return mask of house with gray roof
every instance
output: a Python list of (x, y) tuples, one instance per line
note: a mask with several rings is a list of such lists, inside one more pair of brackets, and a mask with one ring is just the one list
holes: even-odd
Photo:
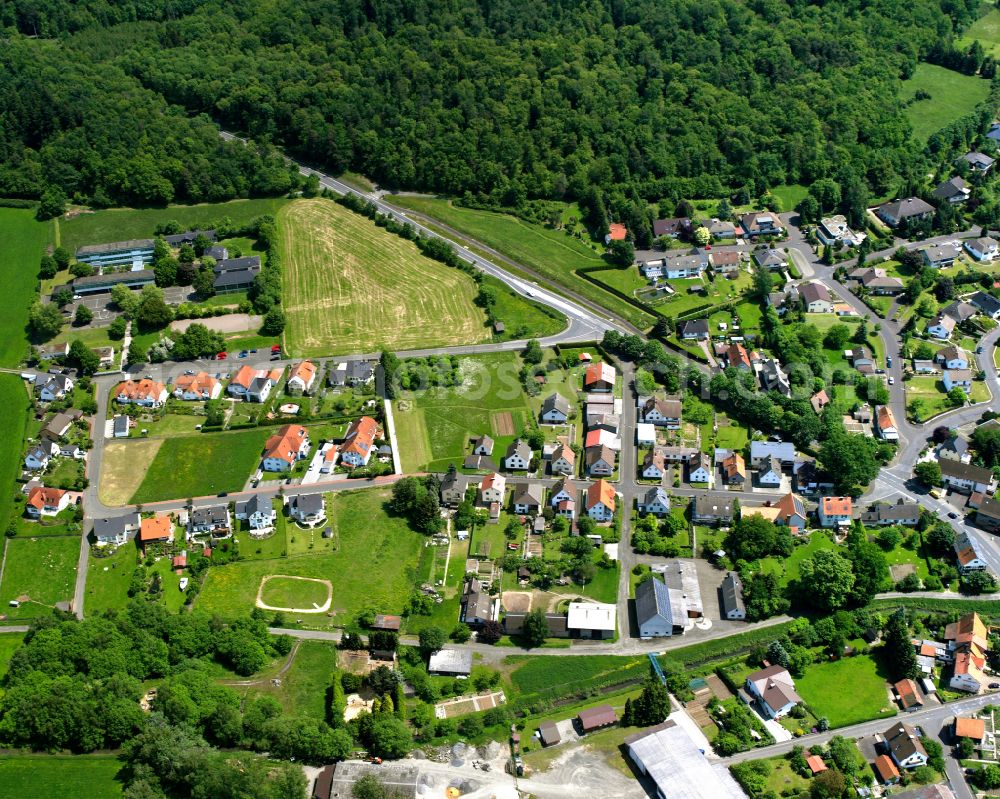
[(733, 572), (728, 572), (721, 586), (721, 609), (723, 618), (730, 620), (742, 620), (746, 618), (746, 610), (743, 597), (742, 583), (737, 573)]
[(966, 252), (979, 262), (990, 261), (994, 260), (1000, 253), (1000, 244), (994, 239), (990, 237), (980, 237), (967, 240), (962, 244)]
[(781, 270), (785, 268), (787, 264), (787, 257), (785, 253), (779, 250), (766, 248), (754, 251), (753, 256), (754, 263), (763, 268), (771, 270)]
[(686, 613), (675, 613), (680, 607), (678, 601), (681, 597), (675, 597), (673, 603), (671, 596), (672, 592), (665, 583), (655, 576), (650, 576), (638, 585), (635, 590), (635, 607), (640, 637), (647, 640), (656, 637), (668, 637), (682, 633), (686, 622)]
[(756, 468), (772, 457), (776, 458), (784, 465), (793, 463), (796, 457), (794, 444), (790, 442), (758, 441), (752, 441), (751, 446), (751, 466)]
[(259, 494), (255, 494), (249, 499), (235, 504), (235, 519), (247, 522), (252, 535), (256, 532), (269, 531), (274, 525), (277, 514), (273, 498)]
[(553, 393), (547, 397), (543, 403), (541, 410), (541, 420), (546, 423), (553, 424), (562, 424), (566, 422), (570, 413), (570, 403), (566, 398), (557, 393)]
[(955, 243), (947, 242), (932, 245), (922, 250), (923, 258), (925, 264), (934, 268), (945, 268), (951, 266), (961, 254), (961, 246)]
[(292, 517), (298, 521), (311, 524), (325, 519), (325, 506), (323, 494), (299, 494), (290, 499), (290, 510)]
[(228, 505), (222, 504), (211, 506), (195, 508), (190, 511), (188, 519), (188, 537), (199, 535), (210, 534), (214, 540), (231, 537), (232, 533)]
[(494, 601), (478, 579), (472, 577), (465, 584), (461, 601), (461, 607), (460, 620), (472, 627), (478, 627), (489, 621), (495, 620)]
[(532, 457), (532, 450), (528, 443), (518, 438), (508, 446), (503, 462), (504, 468), (510, 471), (527, 471), (529, 467)]
[(934, 214), (935, 208), (918, 197), (910, 197), (901, 200), (897, 200), (883, 204), (876, 211), (876, 215), (889, 226), (894, 228), (903, 223), (928, 219)]
[(651, 487), (638, 501), (638, 510), (642, 513), (648, 513), (659, 516), (666, 516), (670, 511), (670, 500), (665, 490), (661, 487)]
[(131, 535), (140, 528), (140, 518), (137, 512), (117, 516), (94, 519), (93, 533), (97, 544), (101, 546), (113, 545), (118, 546), (126, 543)]
[(981, 312), (995, 320), (1000, 318), (1000, 300), (985, 292), (979, 291), (970, 298), (969, 302), (979, 308)]
[(935, 199), (944, 201), (950, 204), (960, 204), (968, 200), (971, 195), (971, 186), (962, 178), (957, 176), (941, 182), (933, 191), (932, 195)]
[(430, 656), (428, 664), (428, 673), (432, 675), (467, 678), (471, 672), (473, 656), (472, 650), (442, 649)]
[(980, 152), (972, 151), (961, 156), (958, 160), (967, 164), (973, 170), (977, 172), (984, 173), (988, 171), (994, 165), (995, 159)]

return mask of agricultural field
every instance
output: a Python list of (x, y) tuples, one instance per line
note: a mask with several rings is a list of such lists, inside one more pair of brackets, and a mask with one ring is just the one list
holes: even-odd
[(138, 489), (163, 442), (161, 438), (124, 443), (123, 441), (109, 441), (105, 446), (98, 490), (101, 502), (109, 506), (125, 506)]
[(83, 245), (152, 237), (156, 226), (175, 219), (186, 230), (190, 229), (209, 228), (227, 217), (236, 228), (245, 226), (261, 215), (275, 215), (281, 207), (290, 201), (285, 198), (262, 198), (211, 204), (203, 204), (186, 206), (178, 205), (165, 208), (131, 209), (110, 209), (81, 214), (60, 221), (61, 245), (73, 251)]
[(648, 673), (649, 661), (645, 658), (605, 655), (589, 655), (574, 657), (534, 657), (517, 655), (505, 658), (504, 665), (512, 668), (508, 679), (521, 697), (547, 693), (555, 686), (564, 691), (581, 690), (591, 685), (617, 678), (643, 680)]
[(419, 392), (409, 392), (396, 402), (394, 414), (398, 443), (402, 454), (404, 471), (443, 470), (452, 462), (460, 462), (471, 450), (469, 443), (471, 437), (485, 433), (495, 438), (494, 458), (501, 456), (510, 442), (530, 426), (530, 407), (518, 379), (520, 364), (518, 356), (512, 353), (497, 353), (492, 355), (462, 359), (462, 370), (468, 376), (462, 386), (453, 388), (434, 388)]
[[(927, 63), (919, 63), (911, 77), (903, 82), (900, 97), (903, 102), (912, 101), (906, 108), (906, 115), (912, 125), (915, 139), (925, 141), (934, 133), (972, 110), (988, 96), (990, 82), (973, 76), (969, 76), (938, 66)], [(918, 90), (930, 94), (930, 99), (914, 100)]]
[[(0, 407), (4, 408), (4, 413), (0, 414), (0, 489), (6, 491), (10, 489), (20, 470), (22, 450), (29, 405), (29, 399), (23, 383), (16, 375), (0, 374)], [(0, 529), (6, 530), (12, 509), (12, 502), (0, 503)]]
[(123, 764), (113, 756), (103, 755), (93, 756), (33, 755), (5, 755), (0, 758), (0, 799), (22, 799), (33, 796), (79, 796), (85, 794), (90, 799), (116, 799), (122, 796), (122, 785), (115, 778)]
[[(804, 676), (796, 679), (796, 690), (805, 702), (818, 717), (827, 717), (833, 729), (873, 719), (886, 718), (896, 715), (896, 710), (888, 698), (886, 680), (879, 675), (876, 661), (870, 656), (859, 655), (852, 657), (809, 666)], [(852, 690), (844, 691), (843, 686), (850, 686)]]
[(649, 328), (655, 320), (652, 316), (604, 291), (576, 273), (581, 268), (606, 265), (597, 248), (565, 232), (529, 223), (508, 214), (457, 207), (448, 200), (422, 197), (392, 196), (387, 198), (391, 203), (437, 219), (457, 231), (473, 238), (488, 247), (582, 296), (607, 308), (641, 329)]
[(995, 58), (1000, 58), (1000, 12), (995, 8), (991, 8), (988, 12), (975, 21), (965, 32), (962, 36), (956, 39), (956, 46), (963, 50), (969, 47), (974, 40), (978, 40), (982, 46), (986, 55)]
[(481, 342), (490, 339), (483, 312), (472, 303), (477, 293), (474, 281), (464, 273), (423, 256), (413, 243), (385, 231), (372, 221), (327, 199), (301, 200), (284, 207), (278, 216), (284, 272), (285, 310), (288, 316), (287, 342), (290, 352), (304, 356), (389, 349), (398, 350)]
[[(80, 550), (80, 540), (78, 536), (35, 538), (14, 538), (6, 540), (3, 574), (0, 584), (0, 605), (10, 619), (25, 619), (48, 614), (50, 609), (58, 602), (70, 602), (73, 598), (77, 562)], [(27, 597), (18, 608), (9, 607), (9, 602), (20, 597)]]
[[(271, 431), (264, 429), (251, 430), (158, 439), (160, 446), (145, 472), (145, 476), (132, 496), (131, 503), (143, 503), (169, 499), (202, 496), (241, 490), (259, 462), (264, 442)], [(131, 450), (131, 444), (127, 449), (115, 450), (124, 458)], [(106, 450), (104, 468), (108, 468), (107, 462), (109, 454)], [(131, 459), (132, 468), (138, 468)]]
[(137, 565), (137, 549), (134, 542), (130, 542), (121, 546), (110, 556), (97, 557), (92, 553), (88, 561), (88, 570), (84, 600), (84, 612), (89, 616), (98, 615), (107, 610), (122, 610), (129, 601), (127, 592)]
[(0, 250), (0, 285), (4, 285), (6, 310), (0, 329), (0, 366), (16, 367), (26, 353), (27, 342), (25, 332), (29, 308), (34, 298), (40, 259), (53, 237), (53, 222), (36, 222), (33, 209), (0, 208), (0, 232), (4, 245)]
[[(361, 610), (372, 607), (377, 612), (400, 613), (418, 578), (418, 568), (425, 537), (411, 530), (404, 519), (388, 514), (385, 507), (390, 495), (388, 490), (367, 489), (362, 491), (340, 492), (333, 495), (329, 524), (334, 528), (338, 546), (335, 551), (325, 553), (312, 551), (286, 557), (242, 560), (211, 569), (195, 604), (196, 609), (229, 617), (249, 612), (253, 607), (263, 578), (273, 575), (299, 576), (331, 581), (333, 585), (332, 611), (302, 617), (308, 627), (343, 626)], [(295, 524), (288, 524), (289, 539), (302, 533)]]

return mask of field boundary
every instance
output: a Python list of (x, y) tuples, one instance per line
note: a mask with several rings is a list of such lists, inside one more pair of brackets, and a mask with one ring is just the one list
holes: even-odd
[[(327, 611), (332, 606), (333, 588), (331, 581), (324, 579), (280, 574), (278, 575), (269, 575), (262, 578), (256, 597), (256, 607), (266, 610), (300, 613), (321, 613)], [(318, 583), (327, 587), (327, 599), (322, 605), (311, 608), (300, 608), (273, 606), (264, 603), (262, 598), (264, 589), (268, 582), (273, 579), (284, 579)]]

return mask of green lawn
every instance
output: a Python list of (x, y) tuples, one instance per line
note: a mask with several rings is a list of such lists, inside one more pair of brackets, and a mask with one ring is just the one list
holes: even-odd
[(654, 322), (652, 317), (599, 288), (577, 274), (579, 268), (607, 265), (600, 255), (599, 249), (562, 231), (528, 223), (511, 215), (457, 207), (447, 200), (418, 197), (393, 196), (386, 199), (394, 204), (426, 214), (494, 249), (526, 267), (579, 294), (613, 311), (640, 328), (646, 329)]
[(122, 766), (121, 762), (112, 756), (102, 755), (72, 756), (50, 755), (5, 755), (0, 758), (0, 799), (27, 799), (31, 797), (54, 796), (85, 796), (89, 799), (115, 799), (122, 796), (122, 786), (115, 778)]
[(796, 546), (791, 556), (785, 559), (780, 559), (769, 557), (761, 561), (761, 568), (765, 571), (773, 572), (778, 575), (782, 586), (786, 586), (792, 581), (798, 578), (800, 565), (803, 561), (821, 550), (836, 550), (837, 546), (824, 531), (814, 531), (808, 539), (808, 543)]
[[(183, 435), (190, 436), (197, 433), (196, 427), (205, 423), (205, 416), (201, 415), (181, 414), (173, 414), (168, 412), (157, 418), (148, 419), (138, 418), (136, 427), (130, 430), (130, 438), (178, 436)], [(148, 432), (143, 436), (143, 430)]]
[(916, 376), (905, 382), (907, 409), (909, 414), (910, 403), (917, 398), (922, 401), (922, 408), (920, 414), (920, 420), (925, 420), (931, 417), (951, 408), (951, 404), (940, 380), (933, 376)]
[[(517, 377), (520, 367), (519, 357), (512, 353), (498, 353), (490, 355), (462, 358), (461, 367), (468, 376), (461, 387), (405, 393), (393, 410), (398, 442), (402, 454), (404, 471), (443, 470), (451, 463), (459, 463), (471, 450), (469, 438), (486, 433), (495, 439), (494, 460), (501, 458), (508, 444), (529, 427), (531, 410)], [(494, 427), (494, 416), (510, 412), (516, 435), (500, 435)]]
[(106, 610), (122, 610), (129, 601), (127, 591), (137, 565), (137, 546), (131, 541), (117, 549), (113, 555), (105, 557), (97, 557), (92, 553), (88, 561), (88, 570), (84, 602), (85, 612), (88, 616), (100, 614)]
[(510, 676), (510, 681), (517, 693), (526, 696), (548, 692), (555, 687), (565, 693), (619, 678), (644, 677), (649, 668), (648, 659), (608, 655), (585, 655), (576, 657), (546, 657), (512, 656), (505, 659), (505, 664), (513, 667)]
[[(48, 614), (50, 608), (60, 601), (69, 601), (73, 598), (76, 569), (80, 548), (80, 540), (76, 537), (7, 538), (2, 584), (0, 582), (0, 606), (10, 618), (31, 618)], [(30, 597), (30, 601), (23, 602), (19, 608), (9, 607), (9, 601), (24, 595)]]
[(269, 685), (265, 688), (258, 686), (248, 690), (250, 695), (267, 693), (275, 697), (290, 715), (325, 721), (325, 692), (337, 665), (337, 650), (335, 644), (326, 642), (303, 640), (299, 645), (290, 669), (282, 676), (280, 687)]
[(24, 633), (2, 633), (0, 636), (0, 680), (5, 676), (11, 659), (14, 653), (20, 646), (23, 641)]
[(232, 201), (224, 203), (144, 209), (110, 209), (77, 216), (60, 222), (62, 245), (73, 251), (84, 245), (153, 237), (155, 226), (175, 219), (185, 230), (212, 227), (227, 216), (236, 227), (243, 227), (257, 217), (267, 214), (274, 215), (281, 206), (290, 201), (284, 197)]
[(552, 308), (529, 300), (515, 293), (504, 283), (493, 276), (484, 274), (482, 278), (482, 284), (494, 288), (496, 295), (496, 301), (494, 307), (494, 318), (505, 324), (505, 332), (496, 336), (502, 340), (515, 340), (532, 337), (541, 338), (557, 334), (567, 326), (567, 321), (564, 315)]
[(991, 7), (988, 12), (975, 21), (955, 43), (958, 47), (964, 50), (975, 40), (979, 40), (987, 56), (1000, 57), (1000, 11)]
[(809, 666), (804, 676), (796, 680), (796, 690), (805, 702), (818, 717), (826, 716), (833, 728), (845, 726), (873, 719), (890, 717), (896, 715), (896, 709), (888, 699), (886, 681), (879, 675), (875, 660), (869, 656), (858, 656)]
[(41, 223), (35, 220), (33, 209), (0, 208), (0, 240), (4, 243), (0, 250), (0, 285), (4, 286), (5, 300), (5, 311), (0, 329), (0, 366), (16, 367), (25, 356), (27, 351), (26, 327), (28, 310), (34, 298), (40, 259), (53, 236), (53, 222)]
[(228, 617), (249, 612), (252, 608), (262, 577), (269, 575), (302, 576), (332, 580), (333, 585), (333, 614), (301, 614), (302, 623), (312, 627), (343, 626), (361, 610), (369, 607), (380, 613), (399, 613), (418, 580), (418, 567), (424, 542), (423, 536), (411, 530), (405, 520), (388, 514), (385, 509), (390, 493), (385, 490), (368, 489), (335, 494), (330, 525), (334, 529), (338, 547), (336, 551), (266, 559), (243, 560), (210, 570), (204, 586), (195, 604), (198, 609)]
[[(25, 427), (28, 416), (29, 400), (22, 381), (16, 375), (0, 374), (0, 406), (5, 410), (0, 416), (0, 490), (7, 492), (11, 491), (15, 479), (20, 471)], [(0, 507), (0, 524), (5, 531), (8, 525), (13, 504), (9, 502), (1, 502)]]
[(925, 141), (934, 133), (972, 110), (988, 96), (990, 82), (973, 76), (969, 76), (938, 66), (927, 63), (919, 63), (912, 77), (903, 82), (900, 97), (905, 102), (912, 100), (918, 90), (926, 91), (931, 98), (912, 102), (906, 107), (906, 114), (913, 128), (915, 140)]
[(322, 606), (327, 600), (329, 593), (327, 586), (322, 583), (309, 580), (300, 580), (283, 577), (275, 577), (267, 581), (262, 591), (262, 599), (265, 604), (274, 607), (308, 608)]
[(771, 193), (775, 195), (781, 203), (783, 212), (790, 212), (808, 195), (808, 191), (807, 187), (799, 184), (782, 184), (771, 189)]
[(243, 431), (168, 438), (164, 440), (138, 489), (131, 499), (131, 503), (143, 503), (237, 491), (242, 488), (259, 461), (265, 440), (272, 430), (248, 430)]
[(744, 335), (760, 333), (763, 310), (759, 303), (750, 300), (746, 300), (738, 304), (735, 308), (736, 315), (740, 318), (741, 324), (741, 329)]

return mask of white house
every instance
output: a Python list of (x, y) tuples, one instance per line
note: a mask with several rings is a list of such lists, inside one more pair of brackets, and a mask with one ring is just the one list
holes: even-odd
[(575, 465), (576, 453), (572, 448), (566, 445), (561, 444), (554, 450), (550, 463), (550, 470), (552, 474), (571, 475), (575, 473)]
[(781, 463), (777, 458), (772, 457), (767, 460), (762, 462), (757, 470), (758, 485), (766, 487), (777, 487), (781, 485), (782, 478)]
[(917, 732), (912, 726), (899, 722), (889, 729), (882, 737), (884, 746), (898, 767), (905, 769), (914, 769), (927, 764), (928, 756)]
[(865, 233), (857, 233), (851, 230), (847, 223), (846, 217), (842, 215), (836, 215), (830, 217), (822, 218), (816, 229), (817, 236), (824, 245), (833, 245), (841, 241), (845, 246), (854, 247), (859, 246), (867, 237)]
[(556, 483), (553, 488), (549, 503), (555, 508), (560, 502), (571, 501), (575, 501), (577, 492), (575, 485), (569, 479), (564, 479)]
[(45, 516), (54, 516), (66, 509), (69, 505), (72, 495), (68, 492), (60, 489), (41, 486), (35, 486), (29, 493), (24, 511), (31, 517), (38, 518)]
[(1000, 253), (998, 242), (990, 237), (981, 237), (973, 239), (966, 240), (963, 245), (966, 252), (976, 260), (981, 262), (994, 260)]
[(644, 640), (661, 637), (670, 637), (683, 631), (686, 620), (686, 612), (683, 607), (683, 598), (679, 592), (672, 592), (662, 580), (655, 576), (649, 576), (635, 587), (635, 607), (640, 636)]
[(290, 514), (295, 520), (307, 524), (314, 524), (325, 519), (325, 506), (323, 494), (301, 494), (292, 497), (289, 503)]
[(665, 466), (665, 460), (663, 452), (653, 451), (646, 454), (644, 459), (642, 469), (642, 476), (649, 479), (659, 479), (663, 477)]
[(898, 441), (899, 437), (898, 428), (891, 409), (887, 406), (877, 406), (876, 411), (875, 423), (880, 437), (885, 440)]
[(991, 493), (996, 487), (996, 480), (991, 470), (986, 468), (947, 459), (941, 459), (939, 463), (944, 484), (954, 489), (967, 492)]
[(985, 292), (981, 291), (974, 294), (969, 300), (971, 304), (976, 306), (981, 312), (995, 320), (1000, 319), (1000, 300)]
[(204, 371), (199, 373), (178, 377), (174, 383), (173, 395), (177, 398), (187, 401), (204, 401), (218, 398), (222, 388), (221, 382)]
[(510, 471), (527, 471), (529, 467), (532, 457), (532, 451), (529, 445), (525, 441), (518, 439), (510, 444), (503, 462), (504, 468)]
[(973, 376), (972, 372), (967, 369), (958, 369), (954, 370), (944, 370), (942, 380), (946, 391), (951, 391), (952, 388), (959, 387), (967, 394), (971, 391)]
[(802, 701), (796, 692), (794, 681), (786, 668), (779, 665), (772, 665), (751, 674), (746, 679), (745, 688), (765, 716), (771, 719), (777, 719), (786, 715), (798, 704)]
[(679, 429), (682, 411), (681, 401), (676, 399), (660, 399), (650, 396), (642, 406), (642, 422), (665, 427), (669, 429)]
[(28, 470), (35, 471), (45, 469), (48, 465), (51, 458), (57, 456), (59, 452), (59, 445), (48, 439), (43, 439), (29, 448), (25, 458), (25, 465)]
[(586, 509), (588, 516), (596, 521), (607, 522), (613, 520), (616, 504), (616, 493), (612, 485), (602, 478), (593, 482), (586, 492)]
[(970, 362), (969, 357), (965, 350), (956, 346), (952, 345), (943, 348), (935, 354), (934, 361), (948, 370), (965, 370), (969, 369)]
[(817, 514), (822, 527), (829, 528), (848, 525), (852, 522), (853, 506), (851, 497), (836, 497), (828, 496), (820, 498)]
[(638, 446), (654, 446), (656, 442), (656, 438), (655, 425), (648, 423), (638, 423), (636, 426), (636, 442)]
[(127, 542), (130, 534), (138, 530), (140, 526), (140, 517), (138, 513), (131, 513), (120, 516), (107, 518), (98, 518), (94, 520), (93, 533), (97, 544), (101, 546), (120, 546)]
[(941, 340), (947, 340), (950, 336), (956, 325), (954, 318), (946, 315), (939, 315), (927, 323), (926, 330), (927, 334)]
[(272, 498), (263, 496), (255, 493), (250, 499), (242, 502), (237, 502), (235, 508), (235, 519), (242, 521), (246, 521), (251, 531), (264, 532), (273, 528), (277, 515)]
[(546, 423), (553, 424), (562, 424), (567, 421), (570, 411), (570, 405), (568, 400), (557, 393), (553, 393), (546, 398), (541, 409), (541, 420)]
[(699, 453), (691, 461), (689, 465), (689, 482), (704, 483), (710, 484), (714, 482), (714, 468), (711, 459), (703, 453)]
[(289, 471), (298, 461), (307, 457), (311, 447), (308, 430), (300, 425), (285, 425), (267, 440), (262, 461), (262, 470), (272, 472), (280, 472)]
[(59, 400), (64, 398), (68, 392), (72, 391), (75, 382), (68, 375), (61, 375), (39, 376), (35, 386), (35, 390), (41, 402), (49, 402)]
[(480, 502), (484, 505), (489, 505), (495, 503), (503, 504), (506, 486), (506, 478), (498, 472), (485, 476), (480, 485)]
[(670, 503), (669, 498), (663, 488), (659, 487), (651, 487), (638, 501), (638, 510), (643, 513), (648, 513), (660, 516), (664, 516), (670, 512)]
[(833, 299), (825, 285), (817, 282), (810, 282), (804, 284), (799, 287), (799, 294), (808, 313), (833, 313)]
[(307, 394), (312, 390), (317, 374), (317, 366), (310, 361), (306, 360), (296, 365), (292, 368), (285, 386), (286, 392), (292, 394)]

